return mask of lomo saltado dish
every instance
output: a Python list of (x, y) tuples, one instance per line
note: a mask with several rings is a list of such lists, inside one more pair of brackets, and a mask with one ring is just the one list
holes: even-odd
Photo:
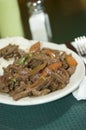
[(65, 51), (57, 50), (46, 48), (41, 48), (41, 46), (40, 42), (35, 42), (28, 50), (28, 52), (25, 51), (19, 48), (19, 46), (15, 44), (10, 44), (0, 50), (0, 56), (9, 61), (10, 58), (14, 58), (13, 64), (8, 65), (7, 67), (3, 67), (3, 75), (0, 76), (0, 92), (9, 94), (13, 99), (17, 101), (18, 100), (25, 97), (33, 97), (45, 95), (63, 88), (69, 83), (71, 75), (74, 73), (77, 65), (77, 61), (75, 59), (72, 55), (73, 54), (66, 54), (66, 52)]

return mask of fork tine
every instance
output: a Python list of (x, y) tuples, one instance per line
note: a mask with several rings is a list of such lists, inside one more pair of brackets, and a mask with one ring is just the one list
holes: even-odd
[(80, 42), (84, 43), (85, 42), (86, 44), (86, 37), (85, 36), (81, 36), (76, 38), (75, 37), (75, 42), (79, 42), (82, 43)]
[(76, 48), (77, 51), (80, 56), (84, 62), (86, 66), (86, 45), (85, 47), (86, 41), (86, 37), (84, 36), (79, 37), (75, 38)]
[(86, 55), (86, 45), (85, 47), (86, 41), (86, 37), (84, 36), (79, 37), (75, 38), (75, 41), (78, 46), (78, 49), (81, 50), (82, 55)]
[(77, 48), (76, 48), (79, 55), (82, 57), (82, 51), (81, 53), (80, 48), (77, 44)]
[(79, 45), (77, 44), (78, 47), (82, 54), (82, 55), (86, 55), (86, 51), (84, 45)]
[(79, 47), (78, 45), (77, 47), (77, 51), (79, 55), (85, 64), (86, 66), (86, 56), (84, 56), (80, 48)]
[(82, 48), (85, 54), (86, 54), (86, 45), (85, 47), (86, 41), (86, 37), (85, 36), (81, 36), (83, 37), (80, 37), (80, 41), (82, 46)]
[(86, 46), (84, 44), (83, 46), (83, 51), (86, 56)]

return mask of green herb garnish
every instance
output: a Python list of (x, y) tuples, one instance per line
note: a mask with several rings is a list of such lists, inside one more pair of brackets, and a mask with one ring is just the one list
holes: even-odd
[(19, 64), (22, 65), (25, 63), (26, 59), (26, 57), (22, 57), (19, 61)]
[(14, 82), (16, 83), (17, 80), (14, 78), (13, 81)]
[(42, 76), (40, 77), (44, 80), (46, 80), (46, 77)]

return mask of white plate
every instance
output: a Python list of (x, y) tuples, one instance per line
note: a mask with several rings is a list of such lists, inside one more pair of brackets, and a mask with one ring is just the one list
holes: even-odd
[[(0, 103), (2, 103), (12, 105), (33, 105), (45, 103), (59, 99), (67, 95), (76, 89), (79, 85), (83, 78), (85, 74), (85, 68), (83, 63), (80, 58), (76, 53), (71, 50), (67, 48), (63, 45), (54, 44), (54, 43), (45, 42), (41, 42), (41, 46), (43, 47), (47, 47), (53, 49), (57, 49), (66, 51), (68, 54), (71, 53), (72, 53), (73, 57), (77, 60), (78, 64), (78, 65), (74, 74), (71, 76), (69, 84), (64, 88), (60, 90), (56, 91), (44, 96), (35, 97), (31, 98), (33, 97), (29, 97), (23, 98), (17, 101), (14, 101), (8, 94), (4, 94), (0, 93)], [(27, 50), (28, 50), (28, 49), (31, 45), (35, 43), (35, 41), (31, 41), (23, 38), (21, 37), (11, 37), (13, 38), (9, 38), (1, 39), (0, 42), (0, 48), (2, 48), (10, 43), (14, 44), (18, 44), (20, 47), (21, 48)], [(0, 64), (0, 73), (2, 68), (1, 66), (1, 62)]]

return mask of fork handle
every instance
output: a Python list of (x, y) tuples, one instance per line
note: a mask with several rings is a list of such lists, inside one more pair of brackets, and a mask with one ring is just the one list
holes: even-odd
[(73, 44), (72, 46), (70, 42), (65, 42), (65, 45), (70, 49), (77, 53), (77, 50), (76, 50), (74, 46), (73, 48)]

